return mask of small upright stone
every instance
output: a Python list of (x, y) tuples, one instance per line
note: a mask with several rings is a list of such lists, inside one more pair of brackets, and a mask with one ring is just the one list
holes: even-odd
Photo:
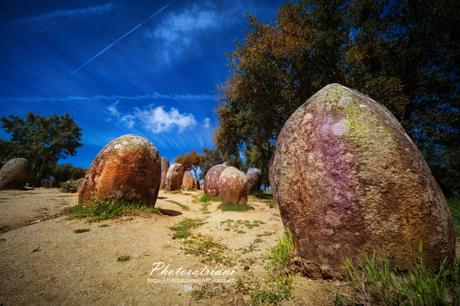
[(152, 206), (154, 206), (156, 201), (160, 185), (161, 173), (160, 158), (156, 149), (150, 141), (135, 135), (126, 135), (113, 140), (101, 150), (92, 163), (86, 174), (85, 178), (78, 190), (80, 203), (90, 203), (94, 199), (112, 199)]
[(9, 189), (23, 189), (27, 181), (28, 177), (28, 163), (27, 159), (23, 158), (15, 158), (10, 160), (4, 164), (0, 171), (0, 190)]
[(185, 171), (184, 174), (182, 182), (182, 189), (187, 190), (191, 190), (195, 189), (195, 181), (191, 172), (189, 171)]
[(247, 182), (245, 174), (241, 171), (234, 167), (227, 167), (221, 174), (219, 180), (219, 193), (223, 204), (238, 204), (243, 205), (247, 203)]
[(182, 185), (182, 181), (184, 174), (185, 170), (183, 165), (178, 163), (173, 163), (169, 168), (166, 175), (165, 182), (165, 190), (171, 191), (178, 190), (180, 189)]
[(160, 188), (163, 189), (164, 187), (166, 176), (167, 172), (169, 168), (169, 162), (167, 158), (168, 157), (161, 157), (161, 181)]
[(260, 190), (261, 181), (262, 173), (260, 169), (256, 168), (251, 168), (246, 172), (247, 184), (248, 194), (251, 194), (259, 190)]
[(218, 196), (219, 194), (219, 178), (221, 174), (227, 166), (225, 163), (223, 164), (219, 164), (214, 166), (209, 169), (205, 176), (203, 189), (206, 194), (212, 196)]
[(367, 252), (384, 256), (389, 254), (398, 269), (407, 270), (417, 262), (419, 254), (419, 245), (423, 244), (423, 256), (425, 265), (436, 270), (445, 258), (451, 263), (455, 256), (455, 237), (452, 218), (444, 196), (419, 150), (390, 111), (372, 99), (356, 91), (338, 84), (332, 84), (323, 88), (295, 111), (285, 124), (278, 137), (277, 146), (270, 169), (270, 181), (275, 199), (279, 206), (284, 225), (291, 231), (297, 252), (303, 263), (306, 273), (312, 276), (339, 278), (345, 274), (343, 263), (347, 257), (359, 262)]

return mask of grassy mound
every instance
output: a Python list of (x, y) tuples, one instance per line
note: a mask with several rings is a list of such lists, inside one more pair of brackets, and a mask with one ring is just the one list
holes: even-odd
[(450, 267), (444, 263), (440, 268), (438, 272), (434, 272), (426, 267), (422, 259), (405, 274), (398, 273), (392, 264), (390, 260), (379, 258), (374, 255), (366, 257), (362, 265), (357, 266), (350, 260), (345, 261), (352, 287), (352, 291), (350, 296), (345, 296), (338, 294), (336, 298), (336, 305), (453, 305), (460, 305), (460, 260), (457, 258), (456, 262)]
[(89, 222), (96, 222), (104, 220), (116, 218), (125, 215), (137, 215), (141, 213), (160, 213), (158, 208), (144, 206), (136, 203), (132, 203), (115, 200), (95, 200), (89, 204), (79, 204), (68, 209), (68, 213), (70, 217), (77, 218), (89, 218)]

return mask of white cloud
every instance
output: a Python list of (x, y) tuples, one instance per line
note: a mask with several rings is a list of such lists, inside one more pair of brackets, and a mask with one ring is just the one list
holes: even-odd
[(113, 10), (115, 4), (111, 3), (104, 4), (90, 7), (73, 9), (66, 9), (51, 11), (47, 13), (42, 14), (30, 17), (22, 20), (23, 22), (35, 25), (38, 30), (42, 30), (48, 27), (56, 25), (57, 23), (70, 21), (71, 19), (90, 16), (101, 15), (105, 14)]
[(151, 132), (156, 133), (168, 132), (176, 128), (181, 132), (186, 128), (195, 126), (196, 122), (195, 118), (193, 114), (180, 113), (176, 108), (172, 107), (169, 111), (165, 111), (162, 105), (151, 109), (144, 109), (146, 110), (136, 109), (134, 115), (145, 129)]
[(205, 118), (203, 121), (202, 127), (205, 128), (210, 128), (210, 118)]
[(132, 114), (129, 114), (125, 115), (120, 118), (120, 122), (122, 122), (128, 129), (132, 129), (134, 127), (135, 123), (135, 116), (131, 115)]
[[(169, 111), (165, 110), (163, 106), (154, 107), (145, 109), (135, 108), (134, 112), (123, 114), (118, 110), (117, 106), (118, 102), (117, 102), (106, 107), (109, 115), (108, 121), (115, 118), (121, 123), (129, 129), (133, 129), (135, 125), (139, 126), (147, 131), (158, 134), (159, 133), (168, 132), (178, 128), (179, 133), (187, 128), (195, 126), (197, 123), (193, 114), (189, 113), (180, 113), (176, 108), (172, 107)], [(209, 124), (209, 118), (206, 118), (204, 124)]]
[(147, 31), (146, 35), (155, 39), (160, 43), (157, 49), (157, 56), (163, 61), (168, 63), (188, 52), (192, 52), (199, 47), (197, 40), (204, 34), (214, 32), (222, 28), (227, 27), (235, 22), (235, 19), (230, 11), (209, 6), (210, 5), (198, 6), (196, 4), (179, 12), (168, 14), (158, 26), (154, 30)]
[(110, 116), (115, 117), (119, 117), (120, 115), (120, 114), (117, 108), (118, 101), (117, 100), (114, 104), (110, 105), (106, 108), (110, 115)]

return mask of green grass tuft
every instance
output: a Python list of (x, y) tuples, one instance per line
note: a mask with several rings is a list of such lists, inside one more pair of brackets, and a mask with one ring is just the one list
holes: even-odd
[(170, 227), (170, 229), (175, 233), (173, 234), (174, 238), (176, 238), (181, 239), (190, 237), (192, 235), (191, 230), (192, 229), (197, 227), (205, 223), (200, 219), (194, 219), (186, 218), (184, 219), (174, 226)]
[(119, 256), (117, 259), (118, 262), (123, 262), (128, 261), (132, 258), (128, 255), (121, 255), (123, 256)]
[(88, 232), (91, 230), (86, 228), (82, 228), (80, 229), (76, 229), (75, 228), (74, 233), (78, 234)]
[(208, 194), (202, 194), (199, 198), (198, 196), (198, 201), (201, 202), (205, 202), (220, 201), (220, 197), (216, 196), (206, 195)]
[(269, 257), (270, 265), (271, 270), (285, 271), (286, 270), (291, 258), (292, 254), (294, 250), (294, 245), (291, 232), (287, 231), (279, 238), (276, 245), (271, 249)]
[(222, 203), (217, 207), (223, 211), (237, 211), (242, 212), (254, 209), (253, 207), (247, 204), (224, 204)]
[(86, 205), (84, 204), (79, 204), (70, 208), (67, 210), (70, 217), (77, 218), (89, 218), (89, 222), (98, 222), (104, 220), (116, 218), (125, 215), (135, 215), (141, 213), (159, 213), (159, 208), (149, 207), (134, 203), (130, 203), (116, 200), (95, 200), (90, 203)]
[(456, 235), (459, 236), (460, 236), (460, 197), (456, 197), (458, 198), (452, 198), (448, 200), (449, 207), (454, 221), (454, 226)]
[(399, 274), (389, 259), (383, 259), (373, 255), (366, 257), (362, 265), (355, 265), (350, 259), (346, 260), (345, 265), (348, 271), (352, 286), (352, 292), (350, 297), (346, 297), (338, 294), (336, 300), (336, 305), (453, 305), (459, 305), (460, 301), (460, 261), (457, 257), (457, 259), (451, 268), (446, 263), (441, 266), (438, 272), (434, 272), (426, 266), (421, 258), (406, 274)]
[(265, 288), (258, 288), (251, 292), (250, 294), (253, 305), (280, 305), (282, 301), (289, 298), (292, 286), (292, 278), (288, 276), (271, 275), (267, 283)]

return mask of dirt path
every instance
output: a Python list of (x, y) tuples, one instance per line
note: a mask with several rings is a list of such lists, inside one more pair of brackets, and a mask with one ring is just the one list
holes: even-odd
[(60, 192), (59, 189), (38, 188), (33, 190), (8, 190), (0, 191), (0, 232), (4, 232), (30, 224), (33, 222), (40, 222), (60, 215), (65, 208), (77, 204), (77, 199), (75, 194)]
[[(218, 203), (203, 203), (193, 200), (200, 194), (196, 192), (178, 193), (161, 193), (156, 206), (182, 212), (176, 217), (154, 214), (143, 216), (128, 217), (96, 223), (88, 223), (84, 220), (70, 219), (64, 216), (21, 227), (34, 220), (56, 214), (64, 208), (76, 203), (76, 194), (64, 194), (52, 189), (38, 189), (33, 191), (10, 191), (0, 193), (2, 214), (1, 224), (13, 229), (0, 234), (0, 305), (225, 305), (238, 305), (251, 303), (249, 297), (235, 292), (230, 284), (212, 285), (193, 284), (187, 277), (179, 277), (185, 284), (163, 283), (149, 283), (148, 279), (154, 263), (162, 262), (169, 265), (172, 270), (182, 266), (184, 270), (207, 268), (225, 270), (235, 269), (235, 274), (223, 279), (256, 279), (265, 277), (264, 263), (269, 250), (284, 231), (277, 208), (269, 208), (269, 202), (251, 197), (250, 203), (256, 209), (244, 212), (223, 212), (217, 208)], [(294, 281), (292, 295), (286, 305), (325, 305), (330, 303), (339, 287), (336, 283), (313, 281), (296, 276)], [(185, 245), (183, 239), (173, 239), (172, 227), (185, 218), (200, 220), (203, 224), (192, 230), (197, 245)], [(167, 276), (160, 276), (157, 271), (149, 278), (164, 280)], [(116, 260), (122, 256), (130, 256), (129, 260), (122, 262)], [(203, 297), (196, 299), (191, 295), (203, 292)], [(90, 229), (86, 232), (74, 233), (77, 229)], [(203, 245), (212, 246), (210, 251), (203, 249)], [(236, 265), (228, 266), (229, 261)]]

